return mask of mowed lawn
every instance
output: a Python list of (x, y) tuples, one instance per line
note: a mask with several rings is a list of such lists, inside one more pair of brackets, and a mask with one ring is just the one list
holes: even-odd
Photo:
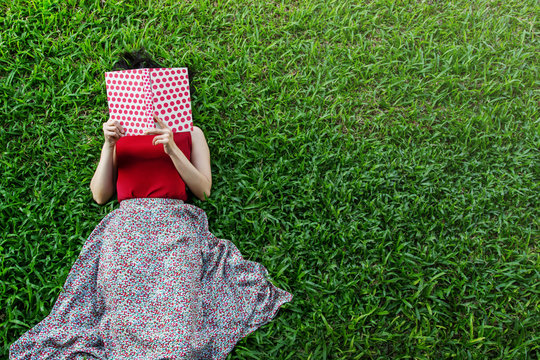
[(539, 180), (540, 176), (539, 9), (536, 1), (195, 1), (5, 1), (0, 2), (0, 86), (1, 96), (0, 159), (0, 314), (1, 358), (7, 358), (9, 345), (49, 314), (87, 237), (103, 217), (119, 206), (116, 199), (101, 207), (94, 202), (88, 185), (98, 162), (103, 138), (102, 123), (109, 119), (104, 78), (122, 51), (145, 48), (165, 67), (189, 67), (194, 121), (206, 134), (212, 156), (213, 190), (208, 202), (193, 200), (208, 216), (212, 233), (234, 242), (245, 258), (265, 265), (274, 284), (294, 294), (293, 301), (282, 307), (274, 320), (240, 341), (227, 359), (536, 359), (539, 351)]

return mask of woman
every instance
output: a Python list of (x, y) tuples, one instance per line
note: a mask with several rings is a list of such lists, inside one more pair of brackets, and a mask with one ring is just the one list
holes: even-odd
[[(244, 259), (234, 244), (227, 240), (217, 238), (209, 232), (206, 215), (202, 209), (186, 203), (188, 190), (203, 201), (210, 195), (212, 183), (209, 148), (202, 130), (195, 126), (191, 132), (173, 133), (155, 114), (154, 118), (159, 127), (139, 136), (126, 136), (121, 123), (111, 119), (103, 124), (104, 141), (100, 160), (90, 185), (94, 200), (102, 205), (114, 195), (115, 183), (120, 207), (104, 217), (87, 239), (50, 314), (11, 345), (9, 359), (224, 359), (239, 340), (271, 320), (283, 304), (292, 300), (292, 295), (272, 284), (263, 265)], [(127, 56), (119, 63), (121, 68), (159, 67), (137, 52)]]

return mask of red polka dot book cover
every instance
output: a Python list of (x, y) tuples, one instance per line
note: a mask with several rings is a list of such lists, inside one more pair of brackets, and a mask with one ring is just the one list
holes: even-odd
[(191, 131), (193, 127), (188, 73), (187, 68), (144, 68), (109, 72), (105, 73), (106, 88), (109, 111), (111, 119), (118, 120), (126, 131), (126, 136), (142, 135), (147, 128), (155, 128), (155, 122), (152, 115), (155, 111), (161, 119), (172, 129), (173, 133)]

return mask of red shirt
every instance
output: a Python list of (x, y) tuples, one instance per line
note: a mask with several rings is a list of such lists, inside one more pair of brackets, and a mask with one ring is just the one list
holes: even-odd
[[(185, 184), (169, 155), (165, 153), (163, 144), (152, 145), (152, 141), (155, 135), (122, 136), (116, 143), (116, 155), (118, 171), (117, 186), (118, 201), (131, 198), (174, 198), (186, 201), (188, 198)], [(190, 132), (184, 132), (174, 133), (174, 141), (187, 158), (190, 159), (192, 141)]]

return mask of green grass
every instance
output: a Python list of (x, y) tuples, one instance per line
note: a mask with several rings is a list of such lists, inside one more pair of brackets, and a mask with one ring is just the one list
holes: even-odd
[(193, 202), (207, 212), (213, 234), (233, 241), (245, 258), (265, 264), (275, 284), (293, 293), (295, 299), (280, 310), (276, 319), (240, 341), (227, 359), (535, 359), (539, 350), (539, 151), (539, 7), (535, 1), (275, 1), (118, 2), (30, 1), (0, 2), (0, 81), (2, 122), (0, 130), (0, 215), (1, 221), (0, 358), (7, 357), (9, 345), (49, 313), (86, 238), (102, 218), (119, 205), (115, 200), (102, 207), (94, 203), (88, 186), (98, 161), (103, 137), (101, 125), (108, 117), (103, 73), (110, 70), (120, 52), (144, 46), (165, 66), (190, 67), (194, 121), (205, 131), (212, 157), (214, 188), (209, 202)]

